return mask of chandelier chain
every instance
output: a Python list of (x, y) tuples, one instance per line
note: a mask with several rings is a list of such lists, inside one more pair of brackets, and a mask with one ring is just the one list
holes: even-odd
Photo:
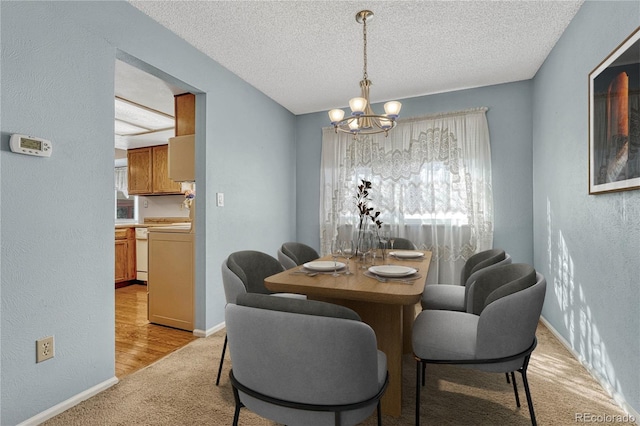
[(367, 68), (367, 36), (366, 15), (364, 15), (362, 20), (363, 22), (363, 57), (364, 61), (363, 74), (363, 79), (366, 80), (368, 79)]

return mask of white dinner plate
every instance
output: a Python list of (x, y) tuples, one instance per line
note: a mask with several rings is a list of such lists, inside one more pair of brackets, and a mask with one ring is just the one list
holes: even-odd
[(323, 272), (326, 271), (333, 271), (335, 267), (338, 270), (343, 268), (347, 265), (341, 262), (336, 262), (335, 265), (333, 261), (311, 261), (313, 262), (304, 263), (303, 265), (306, 269)]
[(397, 251), (393, 251), (389, 253), (391, 255), (398, 258), (417, 258), (422, 257), (425, 255), (423, 253), (419, 251), (405, 250), (399, 250)]
[(417, 270), (413, 268), (408, 267), (399, 265), (380, 265), (378, 266), (373, 266), (368, 269), (371, 273), (381, 276), (386, 277), (401, 277), (411, 275), (417, 272)]

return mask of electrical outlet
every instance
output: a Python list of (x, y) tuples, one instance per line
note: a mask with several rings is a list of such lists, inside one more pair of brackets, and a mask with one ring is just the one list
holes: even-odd
[(54, 357), (54, 336), (49, 336), (36, 341), (36, 363), (39, 363)]
[(222, 192), (218, 193), (217, 194), (217, 206), (222, 207), (224, 206), (224, 193), (220, 193)]

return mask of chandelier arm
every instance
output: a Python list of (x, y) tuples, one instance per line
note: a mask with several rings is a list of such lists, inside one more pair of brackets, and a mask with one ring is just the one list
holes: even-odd
[(392, 126), (388, 129), (379, 129), (363, 131), (355, 132), (344, 129), (339, 127), (335, 129), (335, 133), (339, 132), (353, 135), (355, 137), (362, 135), (370, 135), (384, 133), (386, 138), (387, 135), (388, 137), (388, 132), (394, 128), (396, 126)]
[(344, 118), (336, 123), (336, 124), (345, 123), (352, 120), (362, 118), (367, 118), (380, 119), (387, 120), (391, 122), (395, 122), (396, 120), (387, 116), (388, 115), (380, 114), (362, 114), (358, 115), (351, 115), (347, 117)]
[[(397, 123), (396, 120), (390, 118), (384, 115), (372, 114), (365, 114), (357, 116), (350, 116), (334, 124), (335, 130), (345, 133), (356, 134), (367, 134), (385, 133), (385, 137), (388, 131), (396, 127)], [(374, 123), (376, 128), (372, 127), (368, 128), (360, 128), (356, 131), (352, 130), (348, 126), (351, 121), (360, 119), (362, 118), (369, 118)], [(379, 119), (390, 121), (390, 126), (387, 128), (383, 128), (380, 124)]]

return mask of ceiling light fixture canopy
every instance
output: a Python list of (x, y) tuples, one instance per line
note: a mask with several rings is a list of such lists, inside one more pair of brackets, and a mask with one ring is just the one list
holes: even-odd
[(364, 56), (363, 78), (360, 82), (361, 96), (353, 98), (349, 101), (349, 105), (352, 111), (350, 117), (344, 118), (345, 112), (341, 109), (333, 109), (328, 112), (331, 123), (337, 131), (354, 134), (354, 139), (357, 135), (366, 134), (374, 134), (384, 132), (386, 137), (389, 130), (396, 126), (396, 119), (398, 118), (401, 107), (401, 103), (397, 101), (391, 101), (384, 104), (385, 115), (374, 114), (369, 101), (369, 89), (372, 83), (368, 78), (367, 69), (367, 20), (373, 16), (373, 12), (366, 10), (362, 10), (356, 14), (355, 18), (357, 22), (363, 24), (363, 48)]

